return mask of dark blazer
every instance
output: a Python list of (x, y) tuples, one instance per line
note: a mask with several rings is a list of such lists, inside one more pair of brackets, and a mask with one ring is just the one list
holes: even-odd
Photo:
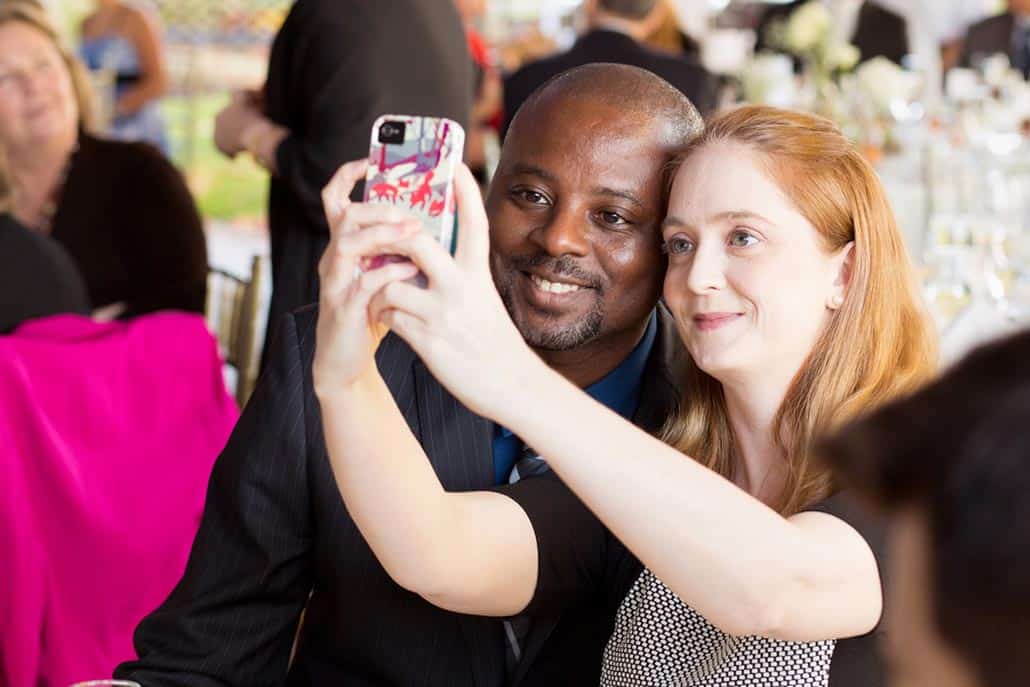
[(61, 246), (51, 239), (22, 225), (9, 214), (0, 213), (0, 335), (9, 332), (27, 320), (65, 313), (88, 314), (90, 310), (86, 287), (71, 258)]
[[(268, 331), (272, 335), (278, 316), (318, 300), (317, 264), (329, 239), (321, 201), (321, 191), (342, 163), (368, 156), (372, 122), (383, 113), (446, 116), (466, 126), (471, 107), (472, 71), (461, 21), (452, 3), (435, 0), (391, 0), (385, 3), (356, 0), (297, 0), (273, 44), (265, 93), (267, 115), (292, 133), (276, 151), (277, 173), (271, 179), (269, 213), (273, 290)], [(364, 189), (360, 184), (353, 197), (359, 201)]]
[(968, 30), (964, 42), (959, 66), (970, 67), (972, 60), (975, 56), (987, 56), (998, 53), (1008, 55), (1013, 64), (1018, 64), (1019, 57), (1016, 53), (1016, 46), (1013, 40), (1015, 28), (1015, 14), (1008, 12), (985, 19), (971, 26)]
[[(860, 63), (881, 55), (900, 65), (903, 57), (909, 53), (909, 46), (906, 20), (900, 15), (874, 2), (867, 0), (860, 8), (855, 30), (850, 41), (860, 50)], [(766, 10), (759, 23), (756, 50), (770, 49), (766, 36), (769, 26), (776, 20), (786, 19), (796, 9), (808, 0), (795, 0), (784, 5), (773, 6)]]
[(504, 133), (518, 109), (533, 92), (552, 77), (575, 67), (591, 63), (606, 62), (629, 65), (646, 69), (660, 76), (685, 94), (703, 115), (710, 113), (716, 105), (717, 83), (715, 77), (696, 61), (659, 52), (642, 45), (627, 35), (609, 30), (595, 30), (579, 38), (569, 51), (525, 65), (504, 80)]
[(203, 222), (182, 174), (155, 148), (145, 143), (106, 140), (83, 133), (79, 138), (77, 151), (71, 157), (66, 179), (52, 223), (51, 236), (70, 254), (85, 282), (93, 309), (119, 302), (126, 303), (125, 318), (166, 309), (204, 313), (207, 284), (207, 256)]
[[(317, 313), (314, 306), (284, 316), (266, 370), (212, 473), (204, 515), (183, 579), (161, 607), (141, 622), (134, 637), (139, 659), (120, 666), (115, 675), (151, 687), (181, 686), (202, 687), (293, 685), (410, 685), (498, 687), (506, 683), (504, 632), (501, 621), (446, 612), (396, 585), (379, 564), (344, 508), (329, 464), (311, 374)], [(437, 382), (407, 344), (390, 335), (377, 352), (377, 364), (410, 427), (421, 442), (445, 488), (454, 491), (486, 489), (493, 486), (492, 423), (471, 413)], [(527, 661), (532, 661), (553, 634), (559, 644), (549, 655), (547, 668), (568, 676), (572, 684), (597, 684), (603, 647), (613, 620), (590, 608), (576, 608), (561, 616), (537, 621), (527, 643)], [(686, 356), (669, 313), (661, 307), (657, 342), (647, 365), (637, 423), (657, 430), (676, 401), (679, 373)], [(307, 608), (294, 662), (287, 678), (287, 662), (300, 615)], [(596, 619), (602, 629), (584, 633), (562, 629), (592, 627)], [(535, 684), (531, 667), (519, 684)]]

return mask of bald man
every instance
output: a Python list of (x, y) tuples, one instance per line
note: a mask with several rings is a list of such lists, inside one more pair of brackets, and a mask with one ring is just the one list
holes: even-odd
[[(135, 637), (139, 660), (122, 665), (115, 675), (152, 687), (176, 685), (258, 687), (276, 685), (500, 685), (598, 684), (602, 650), (612, 629), (616, 605), (600, 598), (555, 617), (514, 625), (444, 611), (396, 585), (377, 562), (344, 507), (328, 461), (311, 370), (318, 310), (312, 306), (287, 315), (272, 349), (268, 367), (213, 472), (204, 515), (184, 577), (167, 601), (140, 624)], [(658, 429), (676, 403), (676, 384), (685, 356), (669, 314), (657, 304), (664, 273), (659, 227), (663, 216), (662, 171), (672, 153), (702, 130), (699, 113), (679, 91), (646, 70), (616, 65), (590, 65), (553, 79), (530, 98), (512, 125), (486, 204), (491, 226), (491, 265), (497, 286), (521, 334), (545, 361), (601, 402), (649, 429)], [(378, 349), (377, 365), (447, 490), (478, 490), (506, 483), (523, 447), (519, 438), (462, 407), (431, 375), (407, 345), (391, 334)], [(554, 299), (549, 289), (569, 277), (590, 285), (578, 298)]]

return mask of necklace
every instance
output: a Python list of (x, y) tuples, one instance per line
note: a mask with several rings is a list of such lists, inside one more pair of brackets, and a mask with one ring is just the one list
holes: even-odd
[(44, 200), (38, 212), (39, 218), (34, 227), (37, 232), (47, 235), (51, 233), (53, 226), (53, 221), (57, 213), (62, 195), (68, 179), (74, 158), (80, 149), (77, 141), (67, 156), (51, 192)]

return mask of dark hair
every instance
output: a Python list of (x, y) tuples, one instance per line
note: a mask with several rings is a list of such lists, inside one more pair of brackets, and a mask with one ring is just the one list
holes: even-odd
[(1024, 685), (1030, 672), (1030, 330), (975, 350), (935, 383), (904, 400), (890, 404), (822, 443), (821, 448), (843, 487), (856, 489), (890, 512), (913, 505), (925, 513), (930, 535), (933, 606), (939, 634), (977, 670), (984, 682), (992, 687)]
[(639, 20), (648, 16), (658, 4), (658, 0), (598, 0), (599, 7), (608, 13), (631, 20)]

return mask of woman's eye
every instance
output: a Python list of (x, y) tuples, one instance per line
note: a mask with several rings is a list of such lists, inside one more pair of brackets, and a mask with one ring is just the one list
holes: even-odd
[(758, 242), (758, 239), (749, 232), (739, 230), (732, 233), (729, 240), (730, 245), (734, 247), (748, 247), (753, 245)]
[(668, 255), (683, 255), (688, 253), (693, 250), (694, 245), (692, 241), (682, 236), (674, 236), (662, 243), (662, 252)]

